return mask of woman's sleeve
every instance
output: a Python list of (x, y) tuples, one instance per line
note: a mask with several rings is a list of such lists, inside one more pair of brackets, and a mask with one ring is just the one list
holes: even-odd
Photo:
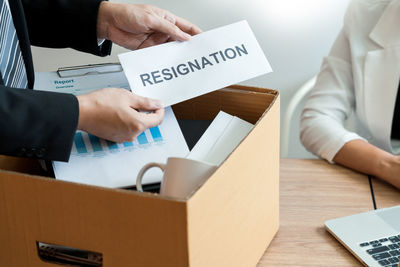
[(335, 155), (341, 149), (345, 143), (355, 139), (364, 139), (357, 134), (347, 130), (344, 126), (345, 121), (353, 111), (355, 106), (354, 83), (352, 73), (351, 53), (348, 39), (344, 30), (342, 30), (336, 40), (329, 55), (323, 61), (321, 69), (314, 87), (303, 110), (301, 118), (300, 135), (301, 141), (307, 150), (320, 157), (332, 162)]

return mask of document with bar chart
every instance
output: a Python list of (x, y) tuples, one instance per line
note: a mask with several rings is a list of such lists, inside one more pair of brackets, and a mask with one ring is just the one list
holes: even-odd
[[(188, 154), (189, 150), (179, 126), (171, 108), (166, 108), (164, 120), (159, 126), (147, 130), (139, 135), (135, 141), (118, 144), (113, 142), (106, 141), (82, 131), (76, 132), (69, 162), (53, 162), (56, 179), (114, 188), (131, 186), (135, 185), (137, 173), (146, 163), (155, 162), (165, 163), (168, 157), (184, 157)], [(120, 66), (115, 64), (107, 65), (92, 65), (85, 67), (68, 68), (62, 72), (42, 72), (36, 73), (35, 87), (41, 90), (68, 93), (76, 95), (85, 94), (104, 87), (118, 87), (130, 90), (128, 82)], [(157, 169), (153, 168), (146, 173), (143, 183), (152, 183), (161, 181), (162, 173)]]
[[(185, 157), (189, 151), (176, 119), (171, 108), (166, 108), (164, 121), (158, 126), (149, 129), (139, 135), (137, 139), (132, 142), (116, 143), (101, 139), (93, 135), (80, 131), (76, 132), (69, 162), (53, 162), (54, 171), (57, 179), (88, 184), (115, 188), (135, 185), (138, 172), (144, 165), (150, 162), (156, 162), (165, 163), (168, 157)], [(144, 183), (153, 183), (161, 181), (162, 173), (157, 169), (151, 169), (145, 174)]]

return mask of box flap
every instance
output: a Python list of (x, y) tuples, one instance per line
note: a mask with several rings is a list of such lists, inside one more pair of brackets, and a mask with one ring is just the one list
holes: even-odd
[(261, 88), (235, 85), (192, 99), (191, 99), (173, 106), (174, 113), (178, 119), (205, 120), (213, 120), (220, 110), (222, 110), (227, 113), (238, 117), (251, 123), (255, 124), (266, 110), (266, 103), (272, 104), (279, 92), (273, 90)]

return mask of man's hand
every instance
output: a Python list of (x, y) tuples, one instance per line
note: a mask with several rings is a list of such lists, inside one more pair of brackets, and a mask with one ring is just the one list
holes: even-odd
[(103, 1), (100, 5), (97, 26), (97, 34), (99, 39), (108, 39), (119, 45), (132, 50), (138, 49), (167, 42), (173, 40), (185, 41), (190, 39), (190, 36), (202, 32), (198, 27), (184, 19), (174, 15), (168, 11), (152, 6), (144, 5), (116, 3)]
[[(164, 115), (164, 110), (160, 101), (142, 97), (133, 94), (125, 89), (115, 88), (106, 88), (84, 95), (78, 96), (79, 108), (79, 116), (78, 129), (82, 130), (102, 138), (119, 143), (127, 141), (133, 141), (141, 133), (148, 128), (153, 127), (161, 123)], [(137, 110), (155, 111), (152, 113), (142, 113)]]

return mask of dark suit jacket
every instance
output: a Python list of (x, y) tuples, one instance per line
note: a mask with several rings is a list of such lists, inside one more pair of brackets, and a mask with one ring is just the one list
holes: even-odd
[[(75, 131), (77, 127), (79, 111), (78, 101), (75, 96), (68, 94), (46, 92), (26, 89), (18, 89), (6, 87), (1, 80), (0, 85), (0, 154), (25, 157), (32, 157), (50, 160), (68, 161)], [(111, 50), (111, 42), (107, 41), (98, 47), (96, 30), (98, 10), (101, 0), (9, 0), (10, 7), (28, 76), (28, 87), (32, 89), (34, 82), (34, 72), (30, 45), (58, 48), (70, 47), (82, 51), (102, 56), (109, 55)]]

